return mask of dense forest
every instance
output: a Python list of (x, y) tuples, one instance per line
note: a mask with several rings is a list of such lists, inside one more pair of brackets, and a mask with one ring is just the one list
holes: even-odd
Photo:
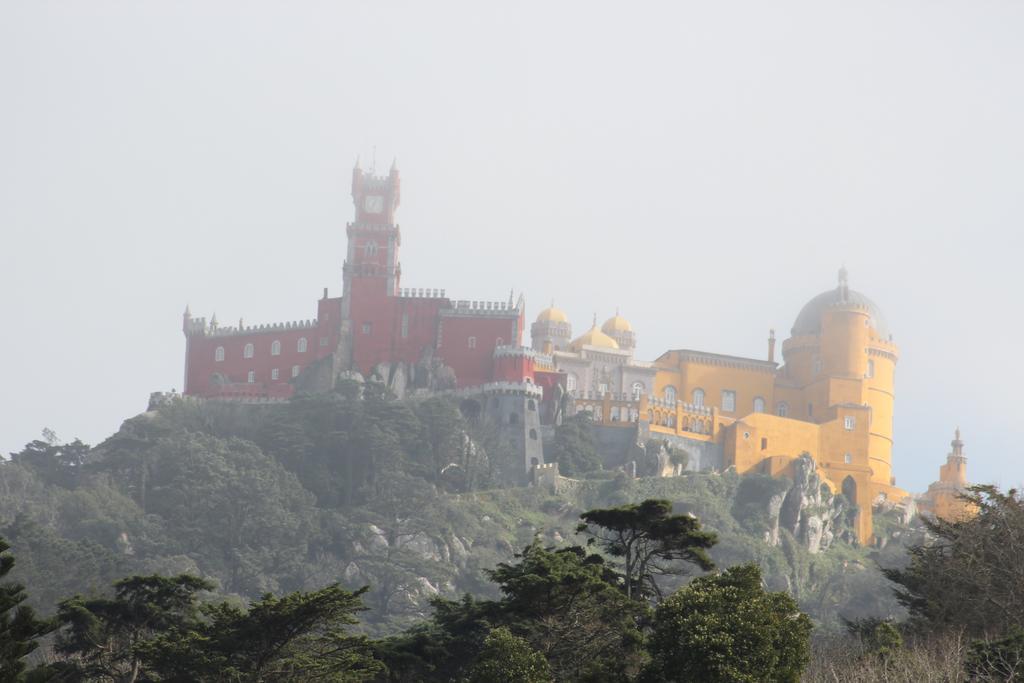
[(444, 396), (397, 401), (372, 384), (279, 404), (247, 405), (174, 400), (125, 422), (117, 433), (94, 447), (48, 432), (0, 465), (0, 536), (4, 537), (0, 680), (199, 681), (275, 680), (486, 681), (609, 680), (681, 681), (840, 680), (1015, 680), (1024, 668), (1024, 505), (1016, 493), (980, 487), (972, 492), (980, 515), (961, 523), (903, 519), (896, 510), (876, 514), (877, 547), (858, 548), (836, 518), (835, 540), (821, 550), (779, 524), (773, 505), (788, 482), (727, 472), (645, 479), (602, 470), (586, 420), (567, 420), (547, 443), (546, 455), (577, 482), (559, 493), (538, 487), (500, 487), (498, 474), (509, 450), (496, 435)]

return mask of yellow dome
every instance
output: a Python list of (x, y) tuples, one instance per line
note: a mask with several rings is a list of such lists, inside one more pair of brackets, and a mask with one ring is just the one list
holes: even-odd
[(605, 322), (602, 326), (601, 330), (607, 334), (612, 334), (624, 332), (632, 332), (632, 326), (627, 320), (616, 313), (616, 315)]
[(584, 334), (571, 342), (570, 347), (573, 351), (578, 351), (584, 346), (589, 346), (603, 348), (618, 349), (619, 345), (615, 340), (600, 330), (596, 324)]
[(536, 320), (537, 323), (546, 322), (568, 323), (567, 315), (560, 309), (551, 306), (541, 311)]

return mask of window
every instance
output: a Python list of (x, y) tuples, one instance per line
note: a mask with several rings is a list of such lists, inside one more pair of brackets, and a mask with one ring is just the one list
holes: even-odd
[(300, 366), (298, 365), (293, 365), (291, 371), (291, 376), (294, 378), (298, 376), (300, 372)]
[(377, 252), (377, 244), (373, 241), (368, 241), (365, 246), (365, 253), (366, 257), (374, 257)]
[(529, 434), (529, 438), (532, 440), (536, 440), (538, 439), (538, 435), (536, 429), (530, 429)]
[(676, 401), (676, 390), (674, 386), (667, 386), (664, 390), (664, 398), (670, 405), (674, 405)]
[(401, 320), (401, 337), (404, 339), (408, 338), (409, 326), (409, 318), (408, 313), (403, 313)]
[(251, 384), (255, 382), (255, 371), (251, 370), (250, 370), (247, 377), (247, 381)]
[(855, 416), (848, 415), (844, 417), (844, 426), (845, 430), (849, 431), (853, 431), (856, 426), (856, 420)]
[(254, 355), (254, 345), (251, 343), (247, 343), (244, 348), (243, 355), (244, 358), (252, 358)]
[(328, 346), (328, 338), (326, 337), (321, 337), (319, 343), (320, 347), (324, 347)]
[(766, 437), (762, 437), (761, 440), (761, 449), (762, 451), (767, 450), (768, 446), (768, 440)]
[(634, 382), (632, 385), (632, 400), (639, 400), (640, 396), (644, 393), (645, 386), (642, 382)]
[(602, 382), (598, 384), (598, 390), (599, 394), (603, 396), (604, 394), (608, 392), (608, 385), (606, 382)]
[(503, 345), (504, 343), (503, 338), (499, 337), (495, 339), (495, 346), (498, 347)]
[(271, 370), (271, 380), (276, 382), (279, 378), (279, 369), (275, 368)]
[(813, 362), (813, 374), (816, 375), (820, 374), (822, 370), (822, 362), (820, 358), (815, 358)]
[(694, 406), (699, 407), (704, 407), (705, 391), (699, 388), (692, 391), (692, 402)]
[(807, 408), (807, 414), (809, 417), (813, 416), (813, 403), (808, 403)]
[(536, 411), (536, 403), (534, 399), (529, 399), (528, 402), (527, 407), (528, 405), (528, 410), (532, 411)]
[(298, 340), (297, 345), (297, 352), (302, 353), (307, 352), (308, 343), (306, 338), (303, 337)]
[(364, 322), (362, 325), (362, 332), (365, 336), (371, 334), (372, 328), (372, 324), (369, 322)]
[(272, 341), (271, 350), (271, 355), (274, 356), (280, 355), (281, 351), (281, 344), (279, 340)]
[(472, 336), (468, 338), (468, 348), (471, 349), (475, 349), (477, 340), (475, 336)]
[(722, 410), (726, 412), (734, 412), (736, 408), (736, 392), (731, 390), (723, 390), (722, 393), (722, 403), (721, 401)]
[(225, 350), (223, 346), (218, 346), (215, 351), (215, 362), (220, 362), (224, 361), (225, 355)]
[(874, 361), (870, 358), (867, 362), (866, 374), (865, 372), (866, 378), (873, 378), (875, 374), (875, 368)]
[(844, 454), (844, 463), (847, 464), (851, 464), (852, 462), (852, 454), (848, 452)]
[(578, 380), (577, 376), (573, 373), (568, 373), (566, 377), (566, 387), (569, 392), (577, 390)]
[(760, 397), (756, 397), (753, 402), (753, 411), (756, 413), (761, 413), (765, 412), (765, 403), (764, 399)]
[(778, 416), (783, 417), (787, 417), (789, 412), (789, 408), (788, 404), (784, 402), (777, 403), (776, 411)]

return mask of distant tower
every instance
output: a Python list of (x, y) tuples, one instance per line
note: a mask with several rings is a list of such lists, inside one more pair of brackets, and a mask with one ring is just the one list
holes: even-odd
[(547, 354), (557, 350), (565, 350), (568, 346), (571, 336), (571, 326), (566, 315), (562, 310), (555, 307), (552, 302), (552, 305), (540, 312), (536, 320), (531, 326), (531, 332), (532, 348), (536, 351)]
[[(395, 212), (400, 202), (400, 178), (397, 166), (393, 163), (387, 176), (375, 176), (362, 170), (358, 161), (353, 169), (351, 193), (355, 207), (355, 220), (347, 226), (348, 247), (344, 268), (344, 289), (343, 296), (346, 309), (353, 293), (359, 289), (363, 295), (394, 296), (399, 288), (401, 271), (399, 259), (399, 250), (401, 239), (399, 227), (395, 222)], [(348, 316), (349, 311), (345, 309), (344, 314)]]
[(522, 484), (527, 482), (531, 467), (544, 463), (540, 419), (540, 403), (543, 396), (543, 388), (528, 382), (496, 382), (484, 386), (482, 417), (496, 427), (511, 447), (511, 456), (497, 463), (502, 479), (511, 484)]
[(940, 467), (939, 480), (931, 484), (926, 492), (918, 500), (918, 507), (920, 511), (948, 521), (956, 521), (968, 518), (977, 512), (974, 506), (958, 497), (966, 490), (968, 485), (964, 447), (959, 428), (957, 428), (951, 444), (951, 450), (946, 459), (946, 463)]
[(632, 352), (635, 348), (636, 344), (636, 338), (632, 327), (628, 320), (622, 317), (616, 309), (616, 314), (602, 325), (602, 331), (616, 341), (620, 349)]

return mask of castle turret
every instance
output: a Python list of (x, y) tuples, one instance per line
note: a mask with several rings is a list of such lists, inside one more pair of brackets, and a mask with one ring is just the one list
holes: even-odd
[(531, 336), (532, 348), (537, 351), (548, 354), (558, 350), (564, 350), (568, 347), (571, 336), (571, 326), (566, 315), (562, 310), (555, 307), (553, 302), (551, 306), (541, 311), (536, 320), (531, 326)]
[(628, 320), (621, 316), (617, 310), (615, 315), (603, 323), (601, 330), (615, 341), (620, 349), (624, 350), (633, 351), (636, 345), (635, 334), (631, 325)]
[(926, 492), (918, 500), (919, 511), (949, 521), (957, 521), (974, 514), (974, 507), (960, 497), (969, 485), (966, 472), (966, 458), (964, 454), (964, 445), (958, 427), (951, 443), (951, 451), (947, 455), (945, 464), (941, 466), (939, 480), (931, 484)]

